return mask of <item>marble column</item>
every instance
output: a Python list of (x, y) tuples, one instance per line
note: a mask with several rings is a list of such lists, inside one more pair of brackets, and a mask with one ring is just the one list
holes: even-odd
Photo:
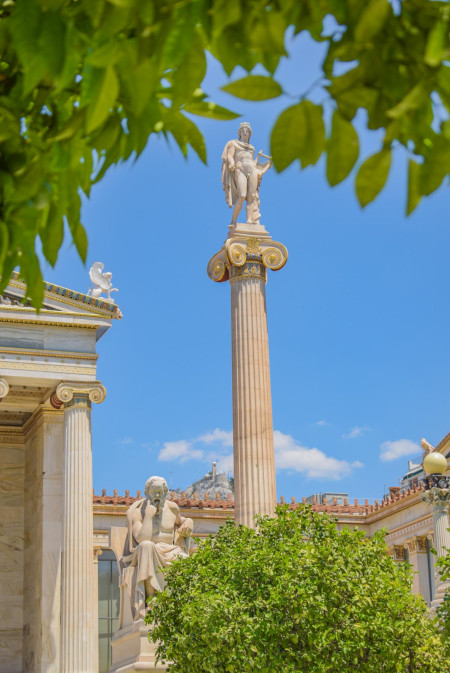
[(64, 404), (64, 457), (63, 490), (63, 540), (62, 563), (61, 632), (61, 673), (96, 673), (96, 654), (97, 644), (92, 626), (92, 610), (96, 598), (93, 594), (93, 531), (92, 484), (91, 409), (91, 402), (100, 403), (105, 397), (106, 392), (103, 386), (97, 382), (87, 384), (63, 383), (58, 386), (56, 395)]
[(412, 591), (416, 594), (421, 595), (428, 604), (431, 600), (428, 574), (427, 541), (426, 537), (422, 536), (416, 536), (407, 540), (409, 555), (409, 562), (413, 568), (413, 576)]
[(232, 368), (234, 477), (235, 517), (237, 523), (253, 527), (255, 514), (273, 515), (276, 503), (276, 490), (270, 374), (265, 285), (268, 268), (275, 270), (281, 269), (287, 261), (287, 250), (282, 244), (271, 240), (268, 234), (257, 237), (246, 234), (238, 235), (236, 231), (227, 239), (225, 246), (209, 261), (208, 274), (215, 282), (230, 281), (231, 289)]
[[(447, 553), (445, 548), (450, 548), (449, 518), (448, 513), (450, 501), (450, 488), (445, 488), (433, 487), (422, 494), (422, 500), (426, 502), (431, 506), (433, 522), (434, 536), (434, 546), (438, 558), (443, 556)], [(446, 591), (450, 583), (441, 581), (439, 575), (439, 571), (436, 567), (435, 574), (435, 583), (436, 589), (435, 594), (431, 603), (431, 608), (434, 612), (437, 606), (442, 603)]]

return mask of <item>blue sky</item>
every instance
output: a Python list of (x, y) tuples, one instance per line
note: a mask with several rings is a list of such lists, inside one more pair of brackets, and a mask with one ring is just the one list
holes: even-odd
[[(408, 459), (418, 457), (422, 435), (435, 445), (449, 430), (448, 339), (450, 325), (448, 296), (449, 198), (447, 187), (422, 202), (410, 218), (405, 217), (406, 156), (397, 150), (386, 189), (376, 201), (362, 212), (354, 194), (353, 177), (331, 190), (326, 184), (324, 160), (302, 172), (296, 164), (280, 175), (272, 169), (264, 178), (261, 193), (262, 224), (290, 250), (286, 268), (269, 276), (267, 299), (278, 495), (299, 497), (330, 490), (349, 492), (351, 497), (376, 499), (405, 472)], [(187, 163), (176, 148), (155, 136), (137, 162), (113, 168), (84, 205), (84, 221), (90, 238), (87, 269), (67, 241), (55, 269), (44, 267), (45, 279), (81, 291), (88, 291), (90, 264), (103, 260), (120, 292), (113, 295), (125, 316), (99, 341), (99, 377), (108, 389), (106, 401), (93, 409), (94, 486), (97, 493), (141, 489), (150, 474), (164, 475), (172, 488), (185, 487), (203, 475), (215, 458), (223, 469), (230, 470), (232, 417), (231, 384), (230, 293), (228, 285), (211, 283), (206, 274), (207, 261), (222, 246), (230, 219), (220, 180), (221, 154), (226, 141), (236, 136), (240, 121), (251, 121), (255, 148), (268, 154), (270, 130), (279, 111), (295, 101), (287, 98), (255, 104), (240, 101), (218, 90), (228, 79), (211, 59), (204, 87), (215, 101), (243, 114), (241, 120), (221, 123), (197, 118), (207, 142), (209, 166), (204, 166), (192, 152)], [(292, 57), (282, 64), (277, 78), (291, 95), (302, 94), (316, 77), (321, 48), (302, 37), (290, 42)], [(364, 132), (361, 157), (378, 150), (379, 134)]]

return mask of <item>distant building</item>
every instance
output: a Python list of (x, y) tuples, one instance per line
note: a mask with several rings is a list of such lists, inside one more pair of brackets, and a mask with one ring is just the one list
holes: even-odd
[(310, 504), (322, 504), (326, 503), (333, 504), (343, 505), (345, 499), (348, 499), (348, 493), (334, 492), (326, 492), (322, 493), (318, 493), (311, 495), (306, 498), (306, 502)]

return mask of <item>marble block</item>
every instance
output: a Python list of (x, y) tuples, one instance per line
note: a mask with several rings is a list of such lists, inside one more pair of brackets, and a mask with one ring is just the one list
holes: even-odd
[(156, 644), (148, 640), (148, 635), (150, 627), (141, 619), (128, 626), (116, 632), (111, 642), (112, 648), (112, 664), (109, 673), (129, 673), (137, 671), (152, 671), (157, 673), (166, 671), (167, 666), (156, 662)]

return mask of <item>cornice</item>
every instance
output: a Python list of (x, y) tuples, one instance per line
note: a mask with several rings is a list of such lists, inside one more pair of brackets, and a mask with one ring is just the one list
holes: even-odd
[(0, 347), (0, 354), (6, 354), (27, 356), (34, 357), (50, 357), (70, 359), (96, 361), (99, 356), (97, 353), (90, 353), (90, 354), (71, 351), (56, 351), (41, 349), (32, 349), (34, 350), (20, 348)]
[(21, 427), (11, 426), (0, 426), (0, 444), (7, 445), (25, 445), (25, 437)]
[(450, 433), (448, 433), (439, 443), (435, 448), (436, 451), (443, 452), (443, 449), (444, 451), (446, 445), (450, 442)]
[[(75, 328), (80, 329), (89, 329), (95, 331), (98, 327), (98, 325), (90, 323), (78, 323), (56, 322), (52, 321), (44, 322), (35, 317), (35, 319), (29, 318), (12, 318), (0, 316), (0, 323), (7, 323), (22, 324), (37, 325), (41, 327), (48, 325), (53, 328), (55, 327), (60, 328), (71, 329)], [(67, 313), (61, 313), (55, 312), (62, 317)], [(91, 316), (104, 319), (104, 316), (97, 315), (99, 316)], [(84, 314), (83, 313), (80, 317), (90, 317)]]

